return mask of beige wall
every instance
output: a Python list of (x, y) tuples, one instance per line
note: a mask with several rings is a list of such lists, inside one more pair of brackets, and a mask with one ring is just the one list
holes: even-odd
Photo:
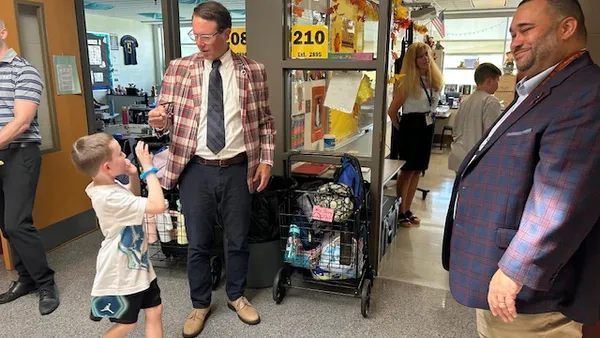
[(598, 20), (597, 16), (600, 12), (600, 0), (580, 0), (580, 3), (583, 9), (586, 20), (586, 25), (588, 32), (588, 43), (587, 47), (590, 52), (592, 57), (597, 64), (600, 64), (600, 20)]

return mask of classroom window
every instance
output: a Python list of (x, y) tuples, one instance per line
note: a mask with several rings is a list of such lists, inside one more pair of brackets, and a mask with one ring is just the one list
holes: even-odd
[(42, 95), (38, 109), (37, 118), (42, 139), (42, 143), (40, 149), (45, 152), (50, 152), (59, 150), (60, 146), (58, 139), (58, 130), (56, 120), (56, 111), (54, 103), (54, 85), (52, 79), (51, 63), (49, 57), (48, 44), (45, 33), (45, 22), (44, 17), (43, 4), (39, 3), (21, 3), (17, 2), (18, 22), (18, 31), (21, 49), (21, 55), (25, 58), (37, 69), (41, 76), (44, 84)]
[(299, 70), (288, 70), (287, 75), (287, 81), (289, 100), (289, 129), (291, 133), (288, 149), (293, 150), (346, 152), (352, 153), (363, 156), (371, 156), (372, 144), (372, 131), (374, 111), (375, 85), (375, 72), (365, 71)]

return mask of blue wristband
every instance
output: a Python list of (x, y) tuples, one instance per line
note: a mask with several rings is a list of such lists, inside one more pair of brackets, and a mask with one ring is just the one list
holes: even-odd
[(152, 173), (157, 173), (159, 171), (158, 168), (154, 167), (151, 168), (146, 170), (140, 175), (140, 178), (143, 180), (145, 180), (148, 175)]

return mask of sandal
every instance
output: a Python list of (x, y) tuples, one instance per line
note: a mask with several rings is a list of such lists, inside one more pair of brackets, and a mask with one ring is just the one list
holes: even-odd
[(411, 227), (411, 222), (410, 218), (408, 218), (406, 214), (402, 213), (399, 213), (398, 216), (398, 226), (407, 227), (405, 228)]
[(411, 224), (419, 225), (421, 222), (421, 220), (410, 211), (407, 211), (406, 214), (405, 214)]

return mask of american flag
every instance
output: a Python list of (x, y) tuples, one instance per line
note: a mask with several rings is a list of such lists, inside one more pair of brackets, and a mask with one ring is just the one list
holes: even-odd
[(438, 16), (433, 18), (432, 21), (432, 23), (440, 34), (441, 38), (445, 38), (445, 33), (444, 14), (442, 10)]

